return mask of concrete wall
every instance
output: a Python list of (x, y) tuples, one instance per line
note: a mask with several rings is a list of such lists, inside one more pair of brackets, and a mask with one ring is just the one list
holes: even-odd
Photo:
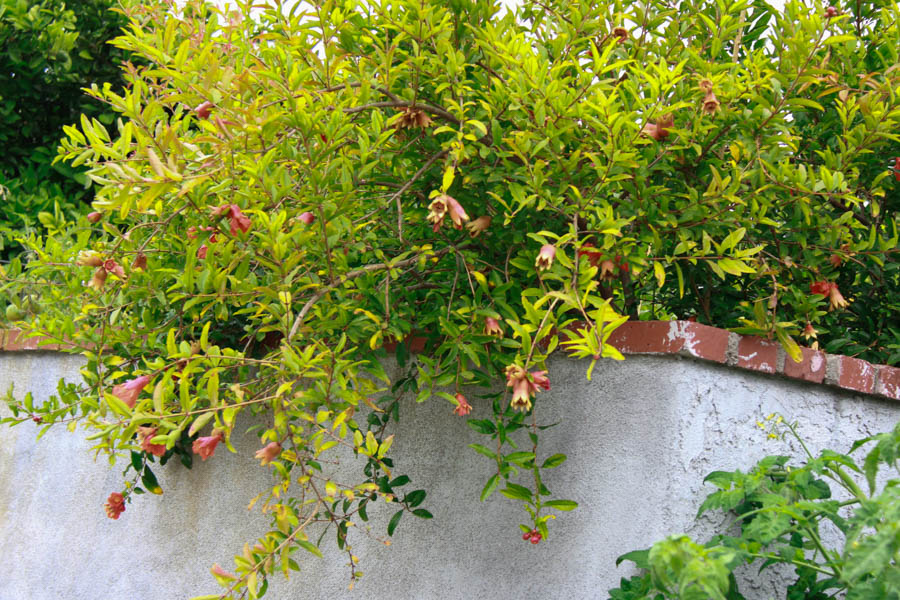
[[(405, 425), (392, 450), (398, 473), (408, 473), (413, 485), (430, 491), (424, 506), (436, 515), (431, 522), (404, 517), (389, 548), (382, 543), (390, 507), (371, 508), (372, 531), (351, 530), (350, 542), (366, 575), (349, 592), (347, 558), (329, 544), (325, 560), (302, 556), (304, 571), (286, 582), (279, 576), (272, 579), (268, 598), (527, 599), (538, 598), (603, 599), (620, 578), (633, 573), (627, 565), (615, 568), (615, 557), (673, 533), (685, 532), (702, 537), (720, 517), (697, 523), (693, 518), (706, 490), (701, 480), (711, 469), (745, 469), (765, 454), (798, 452), (782, 441), (770, 441), (754, 424), (763, 415), (775, 411), (797, 420), (811, 447), (846, 450), (851, 440), (891, 428), (900, 417), (898, 402), (673, 356), (630, 356), (626, 361), (598, 363), (591, 382), (584, 380), (585, 363), (560, 358), (549, 365), (554, 390), (540, 395), (540, 420), (564, 424), (545, 432), (542, 453), (567, 453), (570, 460), (547, 478), (550, 489), (579, 502), (580, 508), (551, 524), (551, 539), (535, 547), (521, 540), (517, 525), (525, 514), (516, 503), (497, 494), (484, 504), (477, 501), (481, 486), (491, 473), (489, 461), (466, 448), (467, 443), (483, 442), (443, 400), (404, 405), (401, 415)], [(65, 600), (179, 599), (218, 591), (207, 570), (215, 561), (230, 570), (232, 556), (267, 529), (267, 518), (245, 509), (249, 500), (272, 482), (251, 455), (259, 445), (254, 433), (234, 438), (239, 454), (228, 454), (221, 446), (214, 458), (188, 471), (174, 463), (156, 470), (166, 494), (138, 497), (117, 522), (107, 518), (101, 506), (110, 492), (121, 488), (122, 465), (110, 468), (102, 457), (95, 463), (80, 432), (51, 431), (36, 443), (36, 426), (26, 423), (0, 434), (0, 600)], [(59, 377), (77, 378), (79, 359), (55, 353), (0, 353), (0, 387), (15, 381), (18, 394), (32, 389), (37, 400), (51, 394)], [(772, 587), (747, 572), (747, 598), (774, 597)], [(473, 417), (487, 416), (488, 407), (472, 397)]]

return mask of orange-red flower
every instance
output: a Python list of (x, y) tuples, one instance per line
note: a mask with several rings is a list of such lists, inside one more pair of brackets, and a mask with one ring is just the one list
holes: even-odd
[(810, 293), (815, 294), (822, 295), (823, 297), (828, 295), (830, 289), (831, 283), (826, 281), (817, 281), (810, 284)]
[(833, 282), (821, 281), (815, 281), (810, 286), (810, 293), (828, 297), (829, 303), (829, 310), (842, 309), (849, 305), (840, 292), (837, 284)]
[(454, 396), (457, 402), (457, 405), (453, 412), (459, 416), (465, 416), (469, 414), (472, 410), (472, 406), (468, 403), (466, 398), (462, 394), (458, 393)]
[(497, 320), (491, 317), (486, 317), (485, 322), (484, 333), (487, 335), (498, 336), (502, 336), (503, 332), (502, 328)]
[(221, 432), (214, 431), (212, 436), (200, 437), (193, 442), (192, 448), (194, 453), (200, 456), (203, 461), (212, 456), (218, 443), (224, 438)]
[(205, 259), (207, 256), (208, 251), (208, 247), (205, 243), (198, 248), (197, 253), (197, 257), (200, 259)]
[(104, 506), (107, 516), (112, 519), (117, 520), (126, 507), (123, 495), (118, 492), (112, 492), (109, 496)]
[(893, 169), (895, 178), (899, 183), (900, 181), (900, 156), (894, 158), (894, 164)]
[(591, 266), (597, 266), (603, 256), (603, 252), (599, 250), (591, 243), (585, 243), (580, 250), (578, 250), (577, 254), (586, 258)]
[(280, 454), (282, 450), (282, 446), (277, 442), (271, 442), (264, 447), (256, 452), (254, 456), (261, 461), (261, 465), (264, 466), (275, 460)]
[(801, 335), (807, 340), (816, 338), (818, 333), (815, 329), (811, 323), (807, 323)]
[(556, 253), (556, 247), (550, 244), (546, 244), (542, 246), (536, 259), (535, 266), (540, 271), (548, 270), (552, 265), (554, 261)]
[(138, 429), (138, 437), (140, 441), (140, 446), (143, 451), (158, 457), (164, 456), (167, 447), (163, 444), (154, 444), (150, 442), (157, 434), (158, 429), (154, 427), (140, 426)]
[(841, 309), (846, 308), (849, 304), (843, 297), (838, 288), (837, 284), (832, 283), (829, 293), (829, 301), (830, 309)]
[(131, 408), (135, 406), (138, 397), (142, 389), (150, 382), (150, 375), (143, 375), (134, 379), (124, 382), (113, 387), (112, 394), (120, 399), (120, 400)]

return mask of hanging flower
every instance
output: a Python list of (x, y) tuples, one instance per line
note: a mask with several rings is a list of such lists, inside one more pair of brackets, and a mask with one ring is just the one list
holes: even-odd
[(669, 114), (658, 117), (654, 123), (646, 123), (641, 130), (641, 134), (652, 138), (657, 141), (661, 141), (667, 138), (670, 134), (670, 130), (674, 125), (674, 118), (672, 114)]
[(251, 225), (251, 220), (241, 210), (239, 206), (235, 204), (231, 204), (229, 214), (231, 235), (236, 237), (238, 229), (245, 234), (250, 229)]
[(446, 206), (446, 209), (456, 229), (461, 229), (464, 223), (468, 221), (469, 217), (458, 201), (454, 198), (443, 193), (439, 198), (443, 200)]
[(816, 338), (818, 333), (811, 323), (808, 322), (805, 327), (801, 335), (807, 340)]
[(700, 81), (698, 85), (702, 92), (707, 93), (707, 94), (711, 92), (713, 88), (712, 82), (708, 79), (705, 78)]
[(507, 367), (505, 372), (507, 376), (507, 386), (513, 388), (513, 396), (511, 402), (511, 406), (516, 410), (520, 410), (527, 413), (532, 407), (531, 398), (541, 389), (546, 390), (550, 390), (550, 382), (546, 371), (535, 371), (530, 373), (518, 365), (512, 364)]
[(277, 442), (271, 442), (263, 448), (257, 451), (254, 456), (255, 458), (260, 460), (263, 467), (275, 460), (280, 454), (282, 450), (282, 446)]
[(845, 308), (850, 305), (844, 298), (840, 292), (836, 283), (832, 283), (829, 292), (829, 302), (831, 310)]
[(123, 269), (114, 259), (108, 259), (103, 263), (103, 267), (108, 273), (112, 273), (121, 279), (125, 279), (125, 274)]
[(204, 101), (193, 109), (198, 119), (206, 119), (211, 115), (211, 110), (214, 106), (212, 102), (208, 101)]
[(203, 461), (212, 456), (218, 443), (223, 439), (223, 433), (215, 430), (211, 436), (200, 437), (193, 442), (192, 449), (194, 453), (200, 456)]
[(466, 398), (460, 393), (458, 393), (454, 396), (457, 402), (457, 405), (453, 412), (459, 416), (465, 416), (469, 414), (472, 410), (472, 406), (468, 403)]
[(107, 271), (103, 267), (99, 267), (94, 273), (91, 280), (88, 285), (90, 287), (98, 291), (102, 289), (104, 285), (107, 278)]
[(76, 265), (81, 266), (99, 267), (103, 265), (104, 261), (99, 253), (91, 251), (80, 251), (76, 259)]
[(894, 158), (894, 167), (893, 165), (894, 176), (897, 181), (900, 182), (900, 156)]
[(208, 251), (208, 247), (205, 243), (198, 248), (197, 253), (197, 257), (200, 259), (205, 259), (207, 256)]
[(134, 407), (142, 389), (148, 384), (151, 379), (149, 375), (143, 375), (129, 381), (114, 386), (111, 393), (118, 398), (130, 408)]
[(102, 218), (102, 213), (98, 212), (94, 211), (96, 212), (92, 212), (87, 215), (87, 219), (90, 223), (95, 224), (101, 220)]
[(444, 199), (449, 197), (442, 195), (435, 198), (429, 205), (429, 213), (426, 219), (433, 225), (433, 231), (437, 232), (449, 208), (448, 207)]
[(830, 289), (831, 283), (826, 281), (817, 281), (810, 284), (810, 293), (820, 295), (824, 297), (828, 295)]
[(552, 265), (554, 261), (556, 253), (556, 247), (550, 244), (546, 244), (542, 246), (536, 259), (535, 266), (540, 271), (548, 270)]
[(599, 274), (601, 279), (614, 279), (616, 275), (616, 264), (611, 260), (607, 259), (602, 261), (600, 265), (600, 270)]
[(627, 41), (629, 37), (628, 30), (622, 27), (617, 27), (613, 29), (612, 34), (614, 36), (617, 38), (617, 43), (623, 43)]
[(135, 258), (132, 264), (131, 268), (134, 270), (146, 270), (147, 262), (147, 256), (143, 252), (139, 252)]
[(123, 495), (118, 492), (112, 492), (109, 496), (104, 506), (107, 516), (112, 519), (117, 520), (121, 514), (126, 509)]
[(502, 336), (503, 332), (502, 328), (497, 320), (491, 317), (485, 317), (485, 323), (484, 332), (486, 335), (497, 336)]
[(140, 441), (140, 446), (143, 451), (158, 457), (164, 456), (167, 447), (163, 444), (154, 444), (150, 442), (157, 434), (158, 429), (153, 427), (143, 426), (138, 427), (138, 437)]
[(710, 115), (714, 115), (719, 109), (720, 103), (714, 93), (710, 90), (706, 95), (703, 102), (703, 110), (706, 114)]
[(837, 284), (833, 282), (821, 281), (817, 281), (810, 284), (810, 292), (828, 298), (829, 302), (829, 310), (840, 309), (846, 308), (849, 304), (844, 298), (840, 292)]
[(547, 371), (533, 371), (529, 374), (534, 383), (534, 385), (546, 391), (550, 391), (550, 382), (547, 376)]
[(468, 229), (471, 238), (477, 237), (482, 232), (486, 230), (490, 225), (492, 221), (491, 217), (487, 215), (484, 215), (477, 218), (466, 225), (467, 231)]
[(306, 225), (311, 225), (315, 220), (315, 215), (311, 212), (307, 211), (300, 214), (297, 218), (298, 220)]
[(408, 128), (423, 128), (431, 124), (432, 120), (423, 110), (412, 107), (406, 107), (403, 111), (395, 126), (399, 129)]

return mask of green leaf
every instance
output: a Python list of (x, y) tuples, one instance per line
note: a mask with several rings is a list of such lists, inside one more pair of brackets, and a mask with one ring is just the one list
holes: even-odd
[(498, 486), (500, 479), (499, 474), (495, 474), (489, 478), (482, 491), (480, 495), (480, 500), (484, 501), (491, 496)]
[(532, 501), (532, 492), (527, 488), (518, 484), (508, 483), (506, 488), (502, 489), (501, 493), (507, 497), (513, 499), (517, 499), (527, 501)]
[(151, 468), (145, 466), (141, 479), (142, 484), (146, 490), (154, 494), (161, 495), (163, 491), (154, 474), (150, 469)]
[(492, 451), (486, 447), (482, 445), (473, 443), (468, 446), (480, 454), (481, 454), (487, 457), (496, 460), (496, 454)]
[(312, 543), (308, 541), (304, 540), (298, 540), (297, 542), (299, 546), (316, 556), (322, 559), (323, 555), (319, 548)]
[(554, 454), (546, 459), (540, 468), (547, 469), (554, 468), (561, 465), (567, 460), (567, 456), (564, 454)]
[(543, 506), (554, 509), (562, 511), (569, 511), (573, 510), (579, 506), (576, 502), (569, 500), (552, 500), (543, 503)]
[(393, 536), (395, 530), (400, 520), (403, 515), (404, 510), (398, 510), (393, 516), (390, 521), (388, 525), (387, 532), (389, 536)]

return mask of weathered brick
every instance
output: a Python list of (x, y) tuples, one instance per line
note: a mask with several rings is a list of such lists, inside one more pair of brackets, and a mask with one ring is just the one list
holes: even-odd
[(642, 354), (667, 354), (676, 353), (681, 350), (685, 340), (678, 334), (678, 321), (629, 321), (616, 329), (608, 339), (608, 342), (623, 353)]
[(884, 365), (877, 366), (878, 374), (875, 393), (890, 398), (900, 400), (900, 368)]
[(725, 363), (728, 346), (729, 331), (689, 321), (678, 321), (678, 328), (679, 334), (683, 341), (683, 345), (680, 351), (681, 354), (721, 363)]
[(7, 330), (6, 337), (3, 348), (7, 351), (17, 351), (34, 350), (38, 349), (40, 340), (37, 338), (28, 338), (21, 330)]
[(778, 344), (765, 339), (753, 336), (742, 336), (739, 342), (737, 366), (743, 368), (768, 373), (775, 373), (777, 362)]
[(843, 356), (841, 359), (841, 371), (838, 381), (838, 385), (843, 388), (869, 394), (874, 391), (875, 369), (871, 364), (866, 361), (850, 357)]
[(789, 356), (785, 360), (783, 374), (789, 377), (817, 383), (823, 382), (826, 370), (826, 356), (824, 352), (807, 348), (801, 348), (802, 356), (801, 362), (796, 363)]

